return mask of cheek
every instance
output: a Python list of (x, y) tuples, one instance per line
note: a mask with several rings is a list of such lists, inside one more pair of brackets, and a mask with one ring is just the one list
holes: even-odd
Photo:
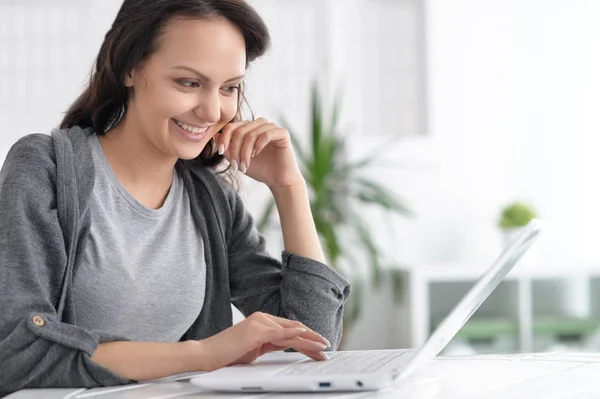
[(166, 90), (156, 97), (155, 103), (161, 116), (166, 118), (170, 118), (174, 116), (178, 116), (186, 113), (197, 106), (197, 101), (192, 95), (179, 92), (175, 90)]
[(147, 118), (153, 120), (168, 119), (176, 115), (180, 115), (186, 112), (195, 106), (195, 101), (193, 97), (180, 92), (168, 85), (155, 84), (146, 88), (142, 94), (144, 97), (144, 109)]

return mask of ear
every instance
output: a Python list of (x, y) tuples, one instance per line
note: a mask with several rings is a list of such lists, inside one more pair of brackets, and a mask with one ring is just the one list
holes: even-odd
[(126, 74), (124, 81), (124, 85), (129, 88), (134, 86), (134, 72), (133, 70)]

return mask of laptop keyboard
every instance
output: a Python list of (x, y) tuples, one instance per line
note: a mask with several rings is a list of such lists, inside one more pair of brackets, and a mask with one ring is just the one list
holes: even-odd
[(336, 352), (328, 353), (330, 361), (315, 362), (311, 360), (290, 365), (278, 370), (274, 375), (316, 374), (350, 374), (368, 372), (372, 372), (380, 369), (408, 352), (404, 351), (370, 351), (366, 352)]

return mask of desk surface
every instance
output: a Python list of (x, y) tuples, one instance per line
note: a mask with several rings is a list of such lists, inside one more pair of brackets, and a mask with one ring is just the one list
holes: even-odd
[(598, 354), (543, 354), (491, 355), (467, 357), (446, 358), (442, 357), (436, 359), (392, 390), (360, 393), (318, 394), (314, 393), (302, 394), (219, 394), (204, 392), (187, 381), (189, 375), (166, 378), (158, 382), (113, 388), (46, 390), (24, 390), (8, 396), (9, 399), (73, 399), (96, 398), (100, 399), (177, 398), (196, 399), (209, 398), (213, 399), (296, 398), (400, 398), (404, 399), (467, 398), (487, 399), (510, 398), (578, 399), (600, 397), (600, 353)]

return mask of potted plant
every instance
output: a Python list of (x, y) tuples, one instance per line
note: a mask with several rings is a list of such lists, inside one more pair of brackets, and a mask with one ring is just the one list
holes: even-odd
[[(331, 112), (327, 113), (322, 105), (317, 84), (313, 83), (311, 92), (310, 115), (310, 142), (306, 149), (300, 144), (299, 137), (283, 117), (283, 124), (290, 133), (299, 165), (306, 180), (310, 193), (311, 210), (329, 265), (349, 278), (352, 282), (352, 294), (345, 308), (344, 328), (347, 332), (360, 316), (362, 299), (365, 292), (365, 280), (348, 273), (345, 266), (355, 267), (362, 263), (358, 259), (367, 258), (371, 276), (370, 280), (377, 286), (382, 281), (383, 259), (382, 254), (367, 221), (365, 206), (374, 207), (382, 210), (407, 216), (412, 214), (408, 207), (392, 192), (388, 188), (367, 176), (366, 170), (372, 166), (381, 149), (357, 161), (348, 160), (344, 145), (348, 136), (341, 135), (338, 130), (339, 101), (335, 101)], [(271, 198), (257, 221), (258, 228), (263, 232), (272, 224), (275, 205)], [(394, 296), (396, 300), (401, 297), (398, 292), (402, 286), (394, 274), (390, 272), (390, 279), (394, 288)]]
[(524, 202), (516, 201), (507, 205), (502, 209), (498, 223), (499, 227), (503, 234), (503, 238), (505, 246), (511, 243), (518, 235), (523, 227), (527, 225), (531, 220), (537, 218), (537, 213), (532, 206)]

